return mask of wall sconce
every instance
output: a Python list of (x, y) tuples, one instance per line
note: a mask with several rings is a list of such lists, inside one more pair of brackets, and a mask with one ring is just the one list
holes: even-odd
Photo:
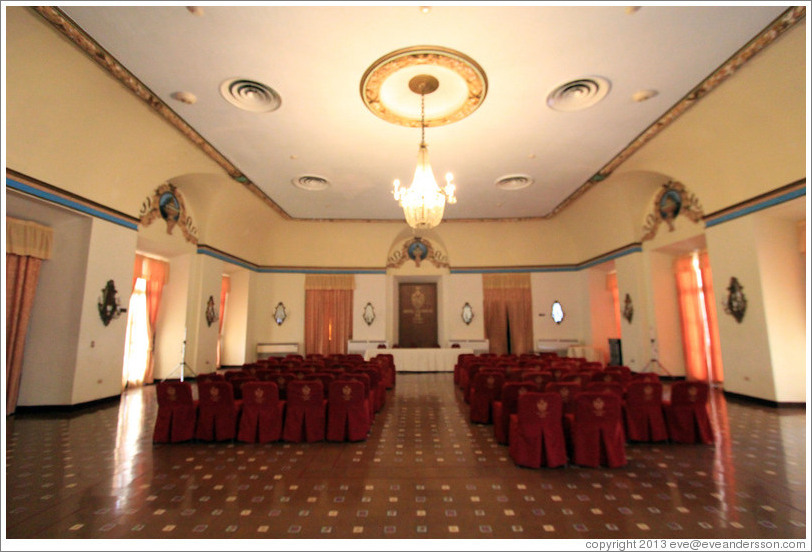
[(631, 323), (633, 315), (633, 307), (631, 298), (628, 292), (625, 296), (624, 308), (623, 313), (624, 318), (630, 323)]
[(101, 294), (98, 300), (98, 307), (101, 319), (106, 327), (112, 319), (119, 317), (121, 313), (126, 312), (126, 309), (120, 307), (120, 299), (113, 280), (108, 280), (106, 286), (101, 290)]
[(206, 320), (209, 327), (211, 326), (214, 321), (218, 320), (218, 315), (215, 309), (215, 306), (213, 296), (210, 295), (207, 303), (206, 312)]
[(745, 296), (743, 293), (743, 286), (741, 285), (736, 277), (731, 277), (730, 283), (727, 289), (729, 293), (723, 306), (724, 306), (724, 312), (733, 316), (739, 324), (742, 322), (747, 306), (747, 301)]
[(375, 314), (373, 306), (369, 301), (365, 306), (363, 312), (362, 316), (367, 325), (372, 325), (375, 319)]
[(552, 305), (551, 310), (551, 316), (553, 320), (556, 324), (561, 324), (565, 318), (565, 314), (562, 305), (557, 299)]
[(466, 325), (470, 325), (473, 319), (474, 315), (473, 310), (470, 304), (466, 302), (463, 307), (461, 316), (463, 321)]
[(287, 315), (286, 309), (282, 302), (279, 302), (275, 308), (273, 313), (274, 319), (278, 325), (282, 325), (282, 323), (287, 319)]

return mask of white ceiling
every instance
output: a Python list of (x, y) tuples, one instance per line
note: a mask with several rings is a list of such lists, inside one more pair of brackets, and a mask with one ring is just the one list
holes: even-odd
[[(423, 44), (459, 50), (477, 62), (487, 75), (488, 91), (483, 104), (463, 121), (425, 130), (430, 158), (439, 182), (447, 170), (454, 173), (459, 203), (447, 207), (445, 219), (475, 219), (543, 217), (557, 207), (720, 65), (785, 11), (786, 6), (647, 5), (632, 13), (624, 6), (435, 6), (426, 14), (416, 5), (406, 6), (230, 6), (203, 5), (200, 16), (181, 6), (64, 6), (62, 10), (202, 136), (291, 217), (309, 219), (401, 219), (403, 215), (391, 194), (393, 178), (409, 183), (413, 176), (421, 130), (388, 123), (372, 114), (362, 102), (359, 86), (363, 74), (374, 61), (394, 50)], [(545, 98), (556, 86), (591, 75), (606, 78), (612, 85), (604, 100), (580, 112), (562, 112), (549, 109)], [(281, 96), (281, 108), (271, 113), (251, 113), (237, 109), (220, 96), (220, 83), (235, 76), (267, 84)], [(514, 173), (531, 176), (535, 184), (518, 191), (499, 190), (493, 182)], [(307, 192), (292, 185), (292, 180), (303, 175), (321, 176), (332, 184), (325, 191)], [(647, 102), (634, 102), (631, 95), (642, 89), (655, 89), (659, 94)], [(179, 90), (193, 93), (198, 101), (190, 106), (170, 97)]]

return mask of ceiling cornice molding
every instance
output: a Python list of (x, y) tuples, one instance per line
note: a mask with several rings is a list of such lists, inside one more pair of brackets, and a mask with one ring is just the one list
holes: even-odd
[[(755, 56), (797, 23), (805, 18), (806, 6), (794, 6), (789, 8), (769, 25), (644, 131), (589, 179), (548, 213), (542, 216), (505, 219), (446, 219), (446, 222), (508, 222), (542, 220), (552, 218), (598, 183), (606, 179), (621, 165), (658, 134)], [(233, 179), (247, 188), (284, 219), (311, 222), (403, 222), (371, 219), (322, 219), (294, 218), (285, 211), (190, 126), (185, 121), (80, 28), (58, 8), (53, 6), (39, 6), (31, 8), (84, 52), (100, 66), (175, 127), (225, 170)]]
[(31, 8), (79, 48), (103, 69), (120, 82), (129, 90), (172, 125), (216, 163), (225, 170), (229, 176), (246, 187), (287, 221), (293, 218), (252, 182), (234, 165), (136, 77), (79, 27), (63, 12), (56, 6), (37, 6)]

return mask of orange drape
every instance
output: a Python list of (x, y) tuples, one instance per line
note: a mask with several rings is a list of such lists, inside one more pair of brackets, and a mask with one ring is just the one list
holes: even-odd
[(708, 381), (708, 367), (705, 353), (704, 332), (704, 323), (702, 311), (702, 305), (699, 300), (700, 286), (691, 256), (684, 256), (676, 259), (674, 264), (677, 288), (682, 334), (683, 348), (687, 379), (692, 380)]
[(149, 320), (150, 349), (148, 353), (148, 359), (144, 377), (144, 384), (153, 383), (154, 359), (154, 348), (156, 323), (161, 301), (163, 286), (168, 283), (169, 271), (169, 263), (136, 253), (133, 281), (133, 289), (138, 278), (146, 279), (146, 297)]
[(348, 341), (352, 338), (352, 329), (353, 321), (352, 312), (355, 281), (354, 275), (328, 274), (308, 274), (305, 279), (306, 300), (305, 307), (305, 353), (330, 354), (346, 354)]
[(306, 353), (331, 354), (345, 354), (347, 350), (347, 344), (352, 335), (352, 318), (353, 290), (307, 289), (306, 293), (305, 316), (305, 347)]
[(14, 413), (17, 404), (22, 371), (24, 347), (42, 261), (50, 258), (53, 245), (53, 229), (35, 222), (6, 217), (6, 401), (6, 415)]
[(218, 333), (218, 339), (216, 355), (216, 365), (218, 368), (221, 366), (222, 350), (223, 326), (226, 313), (227, 299), (230, 292), (230, 277), (225, 274), (222, 278), (221, 286), (219, 326)]
[(703, 284), (705, 308), (707, 317), (710, 336), (711, 378), (714, 383), (720, 383), (724, 381), (723, 368), (720, 339), (719, 334), (717, 312), (710, 260), (707, 251), (703, 251), (699, 257), (699, 263)]
[[(519, 354), (533, 351), (532, 311), (530, 281), (529, 274), (485, 274), (483, 278), (483, 301), (485, 336), (489, 341), (489, 352), (500, 354), (512, 353)], [(510, 343), (508, 347), (508, 335)]]
[(17, 402), (21, 377), (24, 346), (42, 260), (38, 258), (7, 253), (6, 260), (6, 415), (12, 414), (15, 410)]
[(621, 318), (619, 294), (616, 272), (607, 273), (606, 280), (607, 289), (612, 293), (616, 331), (615, 337), (619, 339), (622, 335), (621, 328)]

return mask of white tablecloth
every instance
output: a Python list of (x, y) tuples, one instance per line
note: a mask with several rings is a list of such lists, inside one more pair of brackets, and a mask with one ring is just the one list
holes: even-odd
[(466, 348), (446, 348), (412, 349), (399, 348), (395, 349), (367, 349), (364, 355), (365, 361), (379, 354), (393, 354), (396, 371), (401, 372), (452, 372), (460, 354), (472, 354), (474, 349)]

